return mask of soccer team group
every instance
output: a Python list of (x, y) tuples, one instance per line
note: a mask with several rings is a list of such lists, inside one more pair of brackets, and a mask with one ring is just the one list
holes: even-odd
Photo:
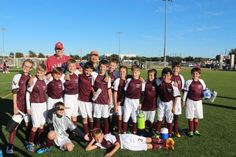
[[(186, 117), (188, 120), (188, 136), (200, 136), (198, 129), (198, 119), (203, 119), (203, 111), (202, 104), (203, 92), (206, 88), (204, 81), (200, 79), (201, 71), (200, 67), (194, 67), (191, 71), (192, 79), (185, 81), (183, 77), (180, 73), (181, 68), (179, 63), (172, 63), (172, 69), (167, 67), (162, 69), (161, 76), (157, 77), (157, 71), (154, 69), (148, 69), (146, 79), (140, 77), (141, 70), (139, 66), (133, 64), (130, 75), (128, 72), (128, 68), (119, 64), (115, 59), (108, 60), (101, 60), (97, 66), (91, 60), (78, 68), (75, 60), (63, 54), (64, 47), (62, 43), (58, 42), (55, 46), (55, 55), (48, 58), (45, 63), (37, 65), (35, 77), (29, 74), (34, 65), (33, 61), (29, 59), (25, 60), (22, 65), (22, 73), (15, 75), (12, 82), (13, 104), (14, 114), (24, 114), (26, 140), (25, 144), (28, 151), (35, 152), (35, 144), (40, 146), (36, 153), (41, 153), (48, 152), (50, 148), (54, 144), (64, 151), (72, 151), (74, 146), (69, 137), (74, 136), (78, 136), (82, 139), (89, 142), (85, 150), (89, 151), (99, 148), (107, 149), (111, 147), (111, 151), (105, 154), (105, 156), (112, 156), (118, 149), (126, 149), (136, 151), (151, 149), (173, 149), (174, 139), (164, 140), (156, 136), (152, 137), (144, 137), (136, 135), (138, 131), (137, 124), (137, 116), (139, 112), (143, 112), (146, 125), (146, 131), (152, 133), (159, 134), (164, 122), (168, 130), (169, 137), (182, 137), (178, 130), (178, 117), (182, 112), (181, 107), (186, 106)], [(13, 153), (14, 139), (16, 135), (17, 127), (9, 132), (9, 142), (5, 152), (9, 154)], [(112, 121), (110, 115), (111, 105), (118, 118)], [(82, 131), (77, 126), (77, 118), (79, 114), (82, 118)], [(116, 125), (118, 134), (116, 135), (111, 134), (113, 126)], [(98, 57), (97, 51), (91, 51), (90, 58)]]

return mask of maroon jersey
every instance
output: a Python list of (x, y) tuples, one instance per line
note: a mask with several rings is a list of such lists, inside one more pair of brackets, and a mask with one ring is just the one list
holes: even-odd
[(97, 146), (103, 149), (108, 149), (114, 147), (116, 142), (119, 142), (119, 137), (116, 137), (116, 136), (109, 133), (110, 134), (105, 134), (103, 139), (101, 143), (96, 143), (96, 147)]
[(140, 99), (141, 95), (142, 87), (142, 81), (138, 79), (129, 78), (128, 80), (127, 78), (127, 82), (125, 86), (126, 96), (127, 98), (134, 99)]
[(30, 94), (30, 102), (33, 103), (41, 103), (46, 102), (46, 84), (44, 80), (41, 80), (37, 79)]
[(107, 82), (104, 80), (105, 76), (106, 75), (97, 75), (96, 80), (95, 78), (94, 86), (93, 86), (95, 91), (100, 88), (101, 90), (101, 92), (95, 102), (95, 103), (100, 104), (102, 104), (107, 105), (109, 102), (108, 90), (111, 86), (110, 78), (108, 82)]
[(147, 81), (145, 87), (144, 96), (144, 100), (142, 106), (142, 110), (147, 111), (154, 111), (157, 107), (157, 86), (155, 82), (155, 80), (153, 81)]
[(202, 83), (198, 80), (199, 81), (192, 81), (189, 87), (189, 89), (187, 97), (188, 98), (195, 101), (202, 100), (203, 92), (203, 87)]
[(114, 90), (117, 91), (117, 101), (122, 103), (120, 103), (120, 106), (123, 106), (124, 105), (124, 101), (122, 99), (123, 96), (122, 96), (124, 93), (125, 92), (124, 89), (126, 81), (127, 80), (123, 80), (119, 78), (115, 80), (113, 86), (114, 84)]
[(116, 71), (109, 73), (109, 75), (111, 79), (111, 85), (113, 88), (114, 81), (116, 80), (117, 76)]
[(182, 91), (184, 82), (183, 78), (182, 76), (182, 79), (180, 75), (172, 75), (171, 79), (172, 81), (177, 83), (179, 91)]
[(91, 85), (92, 80), (92, 76), (88, 77), (84, 74), (80, 74), (82, 75), (79, 75), (78, 80), (78, 91), (79, 95), (78, 98), (80, 101), (89, 102), (90, 102), (90, 101), (92, 97), (92, 83)]
[(77, 75), (73, 73), (74, 74), (70, 75), (70, 80), (66, 80), (64, 83), (64, 93), (69, 95), (73, 95), (78, 94), (78, 77)]
[(173, 97), (174, 93), (174, 90), (172, 84), (173, 83), (167, 83), (163, 81), (162, 82), (158, 87), (158, 93), (162, 102), (168, 102), (172, 100), (174, 100), (174, 95)]
[(63, 97), (63, 89), (62, 82), (61, 80), (57, 80), (53, 79), (52, 81), (48, 83), (47, 88), (47, 92), (48, 96), (54, 99), (59, 99)]
[(25, 112), (26, 112), (26, 99), (25, 99), (27, 87), (28, 82), (30, 78), (30, 76), (22, 74), (16, 74), (13, 79), (12, 84), (12, 93), (17, 95), (17, 106), (20, 111)]

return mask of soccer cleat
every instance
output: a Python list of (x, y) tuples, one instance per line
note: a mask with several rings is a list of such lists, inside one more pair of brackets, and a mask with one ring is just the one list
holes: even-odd
[(174, 143), (175, 143), (173, 139), (174, 138), (168, 138), (165, 142), (165, 147), (164, 145), (165, 149), (170, 150), (174, 150)]
[(27, 150), (31, 152), (34, 152), (34, 144), (30, 144), (30, 142), (26, 147)]
[(48, 147), (41, 147), (43, 148), (39, 148), (37, 151), (37, 154), (42, 154), (46, 152), (49, 152), (50, 150), (50, 148)]
[(176, 132), (174, 133), (175, 137), (180, 138), (181, 136), (179, 132)]
[(200, 136), (200, 133), (197, 129), (195, 132), (194, 130), (194, 135), (199, 136)]
[(193, 131), (189, 131), (188, 134), (189, 137), (193, 137)]
[(9, 144), (6, 148), (6, 154), (13, 154), (14, 153), (13, 148), (13, 146), (9, 146)]

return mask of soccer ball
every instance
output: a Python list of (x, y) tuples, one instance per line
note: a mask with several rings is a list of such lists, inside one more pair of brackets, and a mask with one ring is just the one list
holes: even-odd
[(203, 93), (204, 99), (210, 99), (211, 97), (211, 91), (208, 89), (206, 89)]

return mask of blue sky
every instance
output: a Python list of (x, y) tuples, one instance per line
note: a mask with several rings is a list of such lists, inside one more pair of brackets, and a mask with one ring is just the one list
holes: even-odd
[[(159, 57), (163, 56), (164, 8), (164, 2), (161, 0), (0, 0), (0, 28), (6, 28), (4, 42), (5, 40), (5, 55), (9, 53), (18, 51), (25, 52), (32, 50), (36, 52), (53, 53), (54, 49), (54, 44), (58, 41), (62, 41), (65, 46), (65, 53), (70, 54), (76, 54), (83, 56), (93, 50), (98, 50), (100, 54), (109, 53), (118, 53), (118, 36), (117, 32), (123, 32), (120, 36), (120, 49), (121, 53), (134, 54), (145, 56), (155, 56)], [(222, 53), (236, 47), (236, 0), (175, 0), (172, 2), (168, 2), (168, 7), (167, 16), (168, 20), (167, 25), (167, 55), (174, 56), (182, 56), (215, 57), (217, 54)], [(1, 32), (0, 45), (0, 53), (3, 54), (2, 34)]]

